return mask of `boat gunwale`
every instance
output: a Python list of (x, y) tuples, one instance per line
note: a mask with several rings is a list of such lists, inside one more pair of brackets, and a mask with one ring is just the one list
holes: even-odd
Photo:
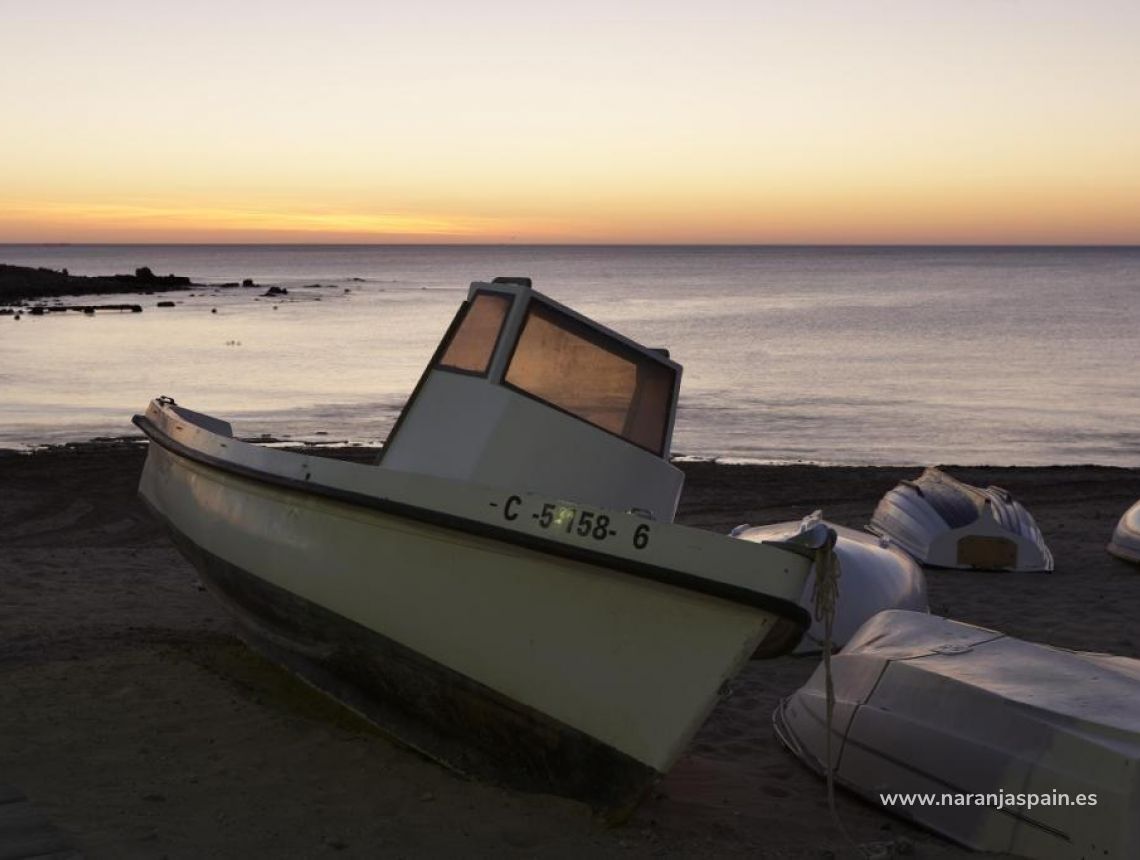
[[(811, 626), (810, 614), (794, 601), (698, 575), (567, 544), (450, 513), (277, 474), (227, 460), (194, 448), (174, 438), (145, 415), (135, 415), (131, 420), (151, 441), (173, 454), (216, 470), (260, 483), (276, 486), (306, 495), (317, 496), (348, 505), (507, 543), (527, 549), (617, 571), (621, 573), (772, 613), (793, 623), (803, 632)], [(795, 555), (789, 548), (776, 547)]]

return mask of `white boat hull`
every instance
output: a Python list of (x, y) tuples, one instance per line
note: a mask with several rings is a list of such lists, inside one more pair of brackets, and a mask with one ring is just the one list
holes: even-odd
[(1140, 564), (1140, 501), (1123, 514), (1115, 529), (1112, 538), (1107, 548), (1109, 552), (1125, 561)]
[(1005, 570), (1019, 572), (1049, 572), (1053, 570), (1053, 559), (1031, 514), (1006, 491), (998, 487), (977, 488), (958, 481), (935, 468), (928, 468), (916, 481), (902, 481), (881, 499), (868, 526), (868, 531), (887, 538), (910, 554), (922, 565), (950, 569)]
[[(891, 611), (875, 616), (832, 661), (836, 700), (833, 724), (832, 763), (837, 781), (890, 812), (912, 819), (972, 849), (1055, 860), (1097, 857), (1123, 860), (1140, 854), (1140, 660), (1076, 653), (1020, 641), (989, 630), (928, 615)], [(774, 717), (778, 735), (789, 749), (815, 770), (823, 770), (826, 760), (826, 701), (822, 666), (802, 689), (782, 703)], [(930, 801), (886, 804), (883, 794), (926, 794)]]
[[(459, 770), (533, 790), (552, 791), (613, 809), (630, 805), (659, 774), (666, 772), (717, 701), (721, 688), (773, 629), (779, 617), (807, 620), (794, 604), (811, 562), (795, 553), (611, 512), (606, 532), (579, 532), (571, 509), (528, 495), (385, 472), (381, 469), (260, 448), (186, 420), (192, 414), (157, 402), (138, 423), (153, 439), (139, 491), (216, 594), (235, 610), (264, 650), (426, 753)], [(709, 583), (685, 567), (721, 562), (729, 577)], [(565, 530), (557, 519), (543, 535), (543, 511), (571, 511)], [(447, 503), (424, 508), (424, 493)], [(750, 591), (749, 580), (769, 586), (768, 591)]]
[[(832, 632), (832, 647), (841, 648), (868, 619), (885, 609), (900, 609), (929, 612), (925, 576), (920, 566), (906, 553), (882, 540), (852, 529), (827, 523), (837, 536), (835, 547), (840, 572), (838, 598)], [(799, 600), (800, 605), (813, 616), (812, 624), (794, 651), (799, 654), (820, 652), (824, 642), (824, 623), (814, 617), (815, 572), (813, 568)], [(734, 530), (733, 535), (739, 539), (759, 542), (789, 540), (801, 531), (806, 521), (795, 521)]]

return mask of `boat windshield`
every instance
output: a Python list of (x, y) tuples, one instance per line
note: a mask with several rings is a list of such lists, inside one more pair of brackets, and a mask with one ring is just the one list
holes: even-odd
[(664, 455), (676, 381), (674, 368), (632, 348), (537, 300), (530, 305), (504, 378), (505, 384), (659, 455)]
[(468, 303), (438, 363), (440, 367), (484, 376), (489, 368), (504, 321), (511, 305), (511, 297), (500, 293), (480, 292)]

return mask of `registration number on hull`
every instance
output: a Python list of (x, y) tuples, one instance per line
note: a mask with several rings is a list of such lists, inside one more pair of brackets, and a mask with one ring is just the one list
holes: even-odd
[[(573, 506), (561, 503), (543, 502), (540, 508), (528, 509), (523, 497), (511, 494), (502, 505), (504, 519), (512, 523), (521, 517), (533, 519), (541, 529), (573, 535), (590, 541), (628, 540), (635, 549), (645, 549), (649, 543), (652, 532), (648, 523), (639, 524), (631, 531), (622, 531), (609, 515), (578, 506)], [(497, 508), (499, 503), (491, 503)]]

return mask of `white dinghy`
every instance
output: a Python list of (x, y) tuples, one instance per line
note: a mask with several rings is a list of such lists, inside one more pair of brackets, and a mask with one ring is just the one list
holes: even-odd
[(1107, 548), (1110, 553), (1126, 561), (1140, 564), (1140, 500), (1123, 514), (1116, 527), (1111, 540)]
[(1047, 572), (1053, 570), (1053, 559), (1032, 516), (1007, 490), (992, 486), (983, 489), (960, 482), (938, 469), (930, 467), (917, 480), (901, 482), (881, 499), (868, 526), (869, 531), (888, 538), (926, 566), (956, 569), (1004, 570), (1022, 572)]
[[(835, 531), (837, 538), (834, 549), (840, 568), (839, 588), (832, 633), (833, 646), (842, 647), (866, 621), (879, 612), (889, 609), (901, 609), (928, 612), (925, 576), (920, 566), (906, 553), (890, 544), (888, 540), (824, 521), (817, 511), (802, 520), (755, 527), (740, 526), (730, 534), (741, 539), (759, 542), (787, 541), (804, 534), (820, 523)], [(813, 623), (796, 648), (795, 653), (812, 653), (821, 651), (824, 641), (823, 621), (813, 619)], [(814, 567), (799, 601), (806, 611), (813, 613), (816, 580)]]
[(474, 284), (389, 436), (380, 465), (363, 465), (258, 446), (235, 439), (228, 424), (159, 398), (135, 422), (151, 440), (139, 492), (216, 595), (243, 621), (257, 647), (412, 745), (457, 770), (519, 787), (578, 798), (610, 811), (629, 810), (656, 777), (668, 770), (716, 702), (725, 683), (760, 646), (779, 653), (793, 647), (810, 620), (798, 603), (814, 552), (803, 540), (770, 546), (672, 524), (684, 475), (668, 462), (681, 369), (661, 351), (645, 348), (531, 290), (527, 278)]
[[(838, 782), (893, 813), (914, 820), (972, 849), (1060, 860), (1137, 858), (1140, 846), (1140, 660), (1068, 651), (1021, 641), (990, 630), (925, 614), (888, 610), (869, 621), (831, 662), (835, 694), (830, 762)], [(827, 714), (824, 670), (822, 665), (804, 687), (780, 704), (773, 718), (778, 736), (795, 755), (818, 772), (825, 768)]]

